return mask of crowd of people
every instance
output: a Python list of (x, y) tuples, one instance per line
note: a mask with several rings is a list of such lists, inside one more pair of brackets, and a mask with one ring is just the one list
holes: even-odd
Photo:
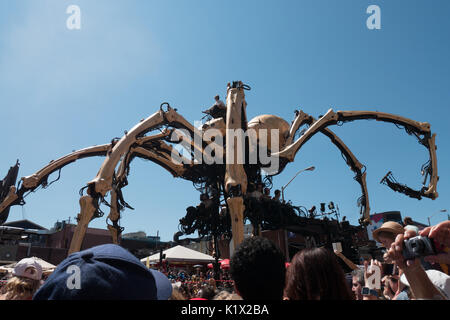
[(252, 198), (258, 200), (274, 200), (280, 202), (281, 202), (281, 191), (277, 189), (274, 193), (274, 194), (273, 198), (270, 194), (270, 189), (268, 188), (264, 188), (263, 184), (259, 183), (255, 185), (251, 182), (248, 187), (248, 191), (246, 197), (248, 198)]
[[(245, 239), (234, 252), (230, 260), (230, 270), (222, 270), (219, 280), (215, 279), (213, 270), (204, 273), (199, 270), (189, 274), (185, 271), (173, 268), (162, 270), (149, 269), (128, 251), (117, 245), (110, 244), (94, 247), (71, 255), (58, 265), (52, 274), (44, 282), (41, 265), (30, 257), (17, 262), (11, 277), (1, 289), (0, 300), (69, 300), (73, 299), (170, 300), (376, 300), (450, 300), (450, 278), (449, 274), (450, 256), (450, 220), (419, 231), (407, 222), (403, 225), (395, 222), (387, 222), (373, 232), (373, 237), (387, 249), (381, 262), (370, 258), (356, 265), (340, 252), (323, 247), (303, 249), (296, 253), (290, 263), (286, 265), (286, 258), (277, 246), (266, 238), (255, 236)], [(404, 254), (405, 241), (419, 236), (432, 240), (439, 253), (425, 256), (410, 257)], [(346, 274), (340, 264), (339, 258), (354, 271)]]
[(205, 273), (198, 268), (195, 268), (194, 271), (189, 272), (184, 269), (174, 267), (167, 270), (160, 269), (159, 271), (167, 275), (168, 279), (171, 281), (174, 291), (172, 299), (175, 300), (206, 299), (211, 300), (220, 293), (223, 297), (225, 292), (229, 294), (234, 294), (234, 283), (227, 269), (220, 269), (216, 280), (214, 270), (209, 270)]

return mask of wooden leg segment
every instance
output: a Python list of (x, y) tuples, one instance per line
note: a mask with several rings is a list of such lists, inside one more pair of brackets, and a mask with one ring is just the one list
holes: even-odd
[(89, 223), (92, 219), (96, 210), (92, 196), (83, 196), (79, 199), (81, 210), (77, 217), (78, 223), (73, 236), (68, 255), (72, 254), (72, 253), (80, 251), (84, 237), (88, 227)]

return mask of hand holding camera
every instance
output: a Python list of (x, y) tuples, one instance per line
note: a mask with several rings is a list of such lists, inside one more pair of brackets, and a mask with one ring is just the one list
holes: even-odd
[(412, 230), (406, 230), (404, 234), (398, 234), (387, 253), (388, 258), (396, 264), (402, 273), (404, 273), (409, 284), (410, 284), (410, 288), (416, 299), (433, 299), (437, 296), (442, 296), (428, 276), (421, 264), (419, 257), (437, 257), (441, 255), (435, 255), (442, 248), (439, 244), (435, 242), (436, 238), (433, 238), (429, 228), (428, 232), (421, 232), (419, 237), (417, 237), (417, 233)]
[(390, 249), (386, 252), (386, 258), (391, 262), (396, 264), (400, 269), (404, 270), (409, 267), (411, 268), (420, 266), (420, 260), (414, 258), (406, 259), (403, 254), (405, 245), (404, 241), (413, 238), (417, 235), (414, 231), (408, 230), (403, 234), (399, 234), (391, 245)]
[(416, 236), (415, 232), (411, 231), (406, 231), (404, 235), (402, 234), (398, 235), (395, 241), (391, 246), (386, 255), (386, 258), (391, 261), (395, 261), (400, 268), (410, 267), (418, 263), (415, 259), (425, 257), (434, 257), (445, 251), (444, 250), (444, 246), (439, 243), (436, 239), (427, 236), (428, 234), (433, 235), (430, 231), (433, 228), (427, 228), (422, 231), (420, 236)]
[(414, 259), (438, 254), (441, 250), (441, 245), (433, 239), (425, 236), (417, 236), (403, 241), (403, 249), (402, 253), (405, 260), (410, 260)]
[(425, 257), (425, 261), (433, 263), (450, 264), (450, 221), (444, 221), (434, 226), (423, 229), (420, 233), (421, 236), (426, 236), (433, 239), (436, 242), (440, 243), (441, 245), (437, 250), (437, 255), (430, 255)]

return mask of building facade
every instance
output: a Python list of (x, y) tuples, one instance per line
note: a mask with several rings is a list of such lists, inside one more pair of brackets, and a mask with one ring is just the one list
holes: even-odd
[[(0, 263), (4, 265), (15, 262), (27, 257), (36, 256), (52, 264), (57, 265), (67, 257), (70, 246), (71, 240), (75, 231), (76, 225), (65, 222), (57, 222), (53, 228), (49, 230), (30, 221), (26, 220), (21, 220), (4, 224), (1, 228), (0, 233)], [(112, 237), (107, 229), (88, 228), (81, 248), (82, 250), (103, 244), (112, 243)]]

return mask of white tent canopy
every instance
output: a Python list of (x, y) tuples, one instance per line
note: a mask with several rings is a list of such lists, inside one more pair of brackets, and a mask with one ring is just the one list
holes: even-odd
[[(174, 247), (173, 247), (162, 252), (166, 255), (165, 258), (169, 263), (172, 262), (198, 263), (207, 263), (214, 262), (215, 258), (209, 255), (179, 245)], [(139, 261), (146, 263), (147, 259), (151, 262), (160, 262), (160, 253), (158, 253), (145, 258), (144, 258)]]

